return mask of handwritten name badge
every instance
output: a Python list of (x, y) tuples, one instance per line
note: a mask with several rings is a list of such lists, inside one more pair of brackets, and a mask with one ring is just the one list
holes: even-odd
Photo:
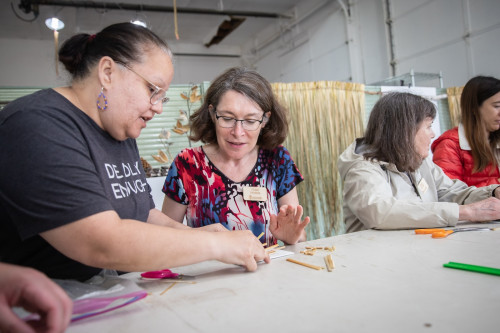
[(429, 187), (427, 183), (423, 177), (418, 184), (418, 190), (423, 194), (427, 191)]
[(243, 194), (244, 200), (253, 201), (266, 201), (267, 199), (267, 189), (264, 187), (252, 187), (247, 186), (243, 187)]

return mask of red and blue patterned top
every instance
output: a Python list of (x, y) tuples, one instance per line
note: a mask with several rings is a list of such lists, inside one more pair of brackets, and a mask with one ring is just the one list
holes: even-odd
[[(302, 181), (303, 177), (298, 170), (289, 153), (283, 146), (279, 146), (272, 150), (260, 149), (256, 165), (243, 182), (235, 182), (226, 177), (209, 159), (201, 147), (185, 149), (178, 154), (171, 165), (162, 190), (171, 199), (187, 206), (186, 217), (188, 226), (199, 227), (215, 223), (222, 223), (228, 230), (250, 230), (257, 236), (263, 231), (265, 239), (260, 239), (270, 245), (277, 243), (269, 231), (269, 223), (270, 215), (278, 213), (278, 199), (286, 194)], [(243, 190), (244, 186), (257, 187), (263, 187), (267, 189), (267, 201), (248, 201), (243, 199)]]

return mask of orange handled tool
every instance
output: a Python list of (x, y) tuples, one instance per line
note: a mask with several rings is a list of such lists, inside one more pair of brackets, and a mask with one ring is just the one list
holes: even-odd
[(415, 229), (415, 234), (431, 234), (435, 232), (441, 232), (446, 230), (444, 229)]
[(458, 231), (466, 231), (464, 230), (455, 230), (451, 229), (453, 230), (446, 230), (438, 231), (434, 233), (432, 233), (432, 238), (442, 238), (446, 237), (451, 234)]
[(442, 238), (446, 237), (451, 234), (456, 232), (469, 231), (491, 230), (495, 230), (497, 228), (477, 227), (471, 227), (470, 228), (466, 228), (444, 229), (417, 229), (415, 230), (415, 234), (431, 234), (433, 239), (434, 238)]

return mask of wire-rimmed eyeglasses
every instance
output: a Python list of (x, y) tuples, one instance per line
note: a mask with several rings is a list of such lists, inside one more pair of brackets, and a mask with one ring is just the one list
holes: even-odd
[[(144, 80), (150, 87), (148, 88), (151, 90), (150, 103), (153, 105), (159, 104), (157, 103), (160, 102), (163, 104), (167, 103), (169, 101), (169, 97), (166, 96), (166, 92), (167, 93), (164, 89), (159, 87), (138, 73), (129, 66), (127, 64), (117, 61), (115, 61), (116, 63), (121, 65), (127, 69), (134, 73)], [(163, 91), (163, 93), (160, 92)]]
[(264, 120), (265, 116), (264, 114), (260, 120), (254, 119), (238, 119), (231, 117), (223, 116), (219, 116), (214, 107), (214, 113), (218, 124), (223, 128), (233, 128), (236, 124), (237, 122), (241, 122), (243, 129), (251, 131), (257, 130)]

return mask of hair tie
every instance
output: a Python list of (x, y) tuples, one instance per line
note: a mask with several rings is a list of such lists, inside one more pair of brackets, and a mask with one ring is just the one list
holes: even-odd
[(93, 34), (88, 37), (88, 42), (91, 42), (95, 39), (96, 35), (97, 34)]

